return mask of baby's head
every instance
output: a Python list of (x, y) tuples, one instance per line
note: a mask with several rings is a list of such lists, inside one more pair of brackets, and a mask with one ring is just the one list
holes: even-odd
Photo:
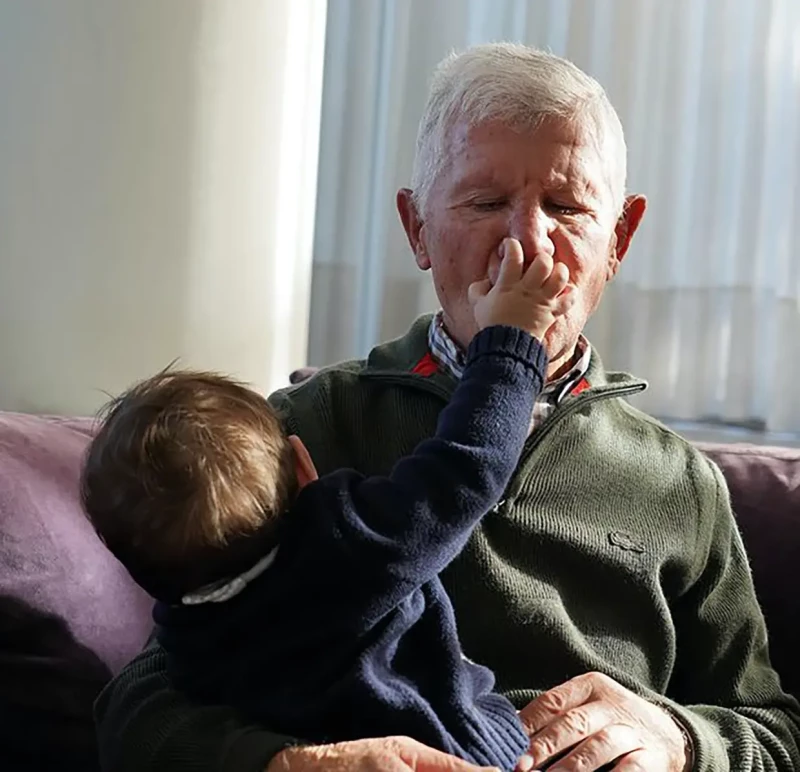
[(275, 543), (281, 518), (299, 489), (296, 454), (273, 409), (263, 397), (235, 381), (213, 373), (166, 371), (134, 386), (106, 407), (101, 425), (88, 450), (82, 477), (82, 501), (87, 514), (102, 540), (146, 591), (163, 601), (176, 602), (188, 592), (248, 568)]

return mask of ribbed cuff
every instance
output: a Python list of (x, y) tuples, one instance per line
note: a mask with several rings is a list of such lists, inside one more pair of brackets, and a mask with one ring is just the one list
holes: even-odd
[(500, 325), (485, 328), (476, 334), (470, 343), (467, 353), (467, 364), (482, 356), (491, 355), (509, 356), (529, 365), (544, 373), (548, 363), (546, 350), (540, 341), (520, 328)]
[(496, 767), (505, 772), (514, 772), (521, 757), (527, 752), (530, 742), (516, 711), (501, 695), (494, 693), (482, 695), (471, 709), (461, 705), (454, 716), (457, 720), (458, 734), (453, 737), (461, 747), (466, 759), (482, 767)]
[(222, 769), (226, 772), (264, 772), (273, 758), (286, 748), (304, 744), (299, 741), (259, 729), (247, 729), (232, 741), (225, 754)]

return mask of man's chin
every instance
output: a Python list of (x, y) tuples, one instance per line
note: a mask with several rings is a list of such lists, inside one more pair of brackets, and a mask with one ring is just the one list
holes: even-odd
[(543, 342), (547, 350), (549, 362), (548, 371), (548, 379), (553, 379), (558, 377), (571, 366), (579, 334), (571, 330), (569, 325), (556, 322), (545, 335)]

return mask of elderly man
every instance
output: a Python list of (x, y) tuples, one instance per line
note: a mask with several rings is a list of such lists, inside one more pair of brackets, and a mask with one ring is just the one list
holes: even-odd
[[(444, 61), (437, 71), (419, 131), (412, 188), (398, 192), (397, 207), (419, 268), (431, 270), (442, 311), (416, 322), (404, 338), (374, 349), (366, 361), (333, 367), (273, 398), (290, 428), (304, 439), (321, 472), (348, 465), (367, 473), (382, 473), (434, 430), (437, 416), (460, 376), (463, 350), (476, 330), (468, 297), (470, 283), (493, 277), (498, 249), (507, 237), (519, 241), (528, 262), (544, 252), (567, 265), (577, 302), (546, 336), (551, 363), (547, 387), (536, 405), (526, 449), (503, 502), (486, 516), (465, 550), (442, 577), (455, 606), (463, 647), (469, 656), (495, 669), (499, 688), (519, 707), (536, 765), (560, 772), (722, 770), (795, 770), (800, 768), (800, 715), (796, 701), (784, 694), (768, 660), (766, 632), (724, 483), (717, 469), (687, 443), (623, 401), (645, 385), (627, 375), (608, 373), (581, 332), (625, 255), (646, 208), (642, 196), (625, 196), (625, 144), (619, 120), (599, 84), (567, 61), (525, 47), (497, 44), (474, 48)], [(319, 747), (248, 724), (224, 707), (192, 705), (170, 687), (161, 651), (152, 647), (132, 663), (105, 691), (98, 704), (100, 750), (107, 770), (229, 770), (233, 772), (343, 770), (471, 770), (472, 766), (406, 738), (370, 738)]]

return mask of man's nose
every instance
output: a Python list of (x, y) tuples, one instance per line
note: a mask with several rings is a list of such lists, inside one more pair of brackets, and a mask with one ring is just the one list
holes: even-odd
[(509, 235), (520, 241), (524, 254), (526, 266), (535, 259), (537, 255), (543, 253), (553, 256), (555, 251), (552, 236), (554, 225), (552, 221), (540, 207), (529, 207), (522, 211), (515, 212), (513, 216)]

